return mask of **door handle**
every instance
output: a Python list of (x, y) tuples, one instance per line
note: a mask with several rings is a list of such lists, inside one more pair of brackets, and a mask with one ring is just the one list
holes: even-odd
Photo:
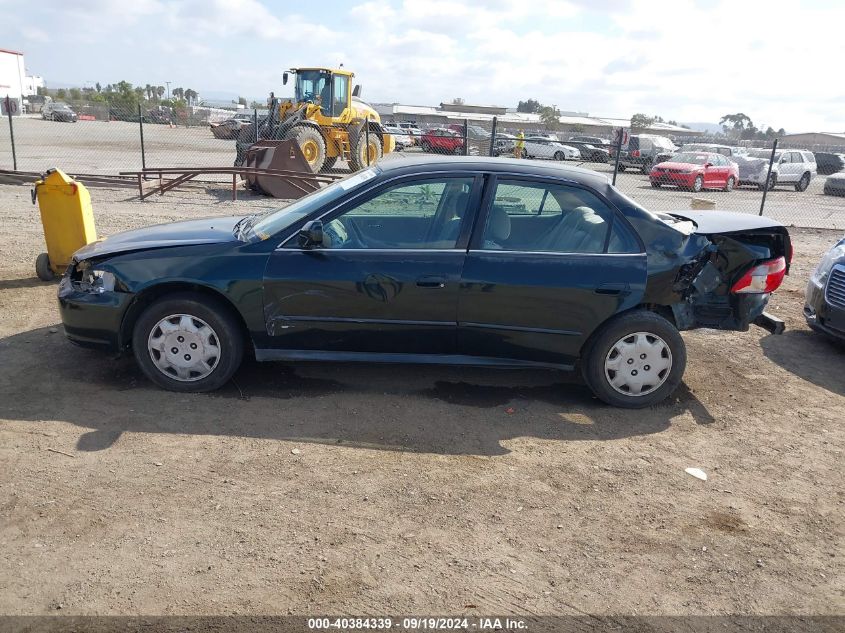
[(444, 288), (446, 285), (446, 278), (439, 276), (428, 276), (419, 278), (416, 282), (416, 286), (424, 288)]
[(630, 293), (630, 286), (626, 283), (605, 283), (600, 285), (595, 289), (595, 293), (606, 295), (626, 295)]

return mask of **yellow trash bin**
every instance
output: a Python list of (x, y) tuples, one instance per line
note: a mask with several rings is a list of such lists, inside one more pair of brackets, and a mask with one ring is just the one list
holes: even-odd
[(40, 254), (37, 258), (35, 267), (38, 277), (46, 282), (52, 280), (55, 274), (63, 274), (69, 263), (74, 252), (97, 239), (90, 196), (87, 189), (60, 170), (52, 169), (46, 172), (41, 180), (36, 181), (32, 190), (32, 204), (38, 203), (48, 252)]

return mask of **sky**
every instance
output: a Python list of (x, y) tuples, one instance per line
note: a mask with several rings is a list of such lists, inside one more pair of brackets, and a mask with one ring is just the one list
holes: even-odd
[(223, 93), (261, 100), (271, 91), (285, 95), (280, 74), (291, 66), (339, 66), (354, 71), (365, 101), (433, 106), (460, 97), (468, 103), (513, 106), (530, 97), (565, 111), (586, 112), (593, 116), (624, 117), (640, 112), (682, 122), (718, 122), (723, 114), (745, 112), (758, 127), (784, 127), (788, 131), (845, 131), (845, 84), (841, 77), (845, 0), (395, 0), (390, 1), (162, 0), (43, 0), (36, 2), (0, 0), (0, 47), (24, 52), (28, 74), (43, 75), (48, 85), (128, 82), (191, 88), (206, 96)]

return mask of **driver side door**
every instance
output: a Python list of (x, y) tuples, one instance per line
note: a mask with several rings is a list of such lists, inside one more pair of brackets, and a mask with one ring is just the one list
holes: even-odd
[(480, 195), (480, 179), (468, 174), (445, 177), (412, 177), (373, 190), (323, 215), (323, 242), (315, 246), (302, 247), (296, 234), (273, 252), (268, 261), (264, 282), (265, 319), (269, 341), (276, 350), (285, 350), (284, 358), (323, 358), (388, 360), (402, 354), (455, 354), (456, 343), (458, 286), (464, 262), (469, 233)]

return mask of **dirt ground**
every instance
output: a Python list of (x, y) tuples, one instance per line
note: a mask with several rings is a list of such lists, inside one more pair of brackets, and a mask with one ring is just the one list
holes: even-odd
[[(152, 388), (129, 358), (117, 360), (75, 347), (64, 340), (55, 305), (56, 286), (35, 280), (32, 262), (43, 246), (38, 215), (26, 187), (0, 186), (0, 541), (0, 613), (7, 614), (607, 614), (844, 614), (843, 550), (845, 350), (808, 331), (801, 315), (804, 287), (812, 268), (839, 233), (793, 229), (796, 253), (792, 273), (772, 300), (772, 312), (787, 320), (786, 334), (689, 332), (689, 363), (684, 383), (670, 402), (639, 412), (602, 406), (575, 377), (551, 372), (323, 364), (247, 364), (224, 391), (207, 395), (181, 395)], [(234, 203), (219, 195), (188, 189), (145, 203), (135, 202), (131, 190), (92, 189), (100, 234), (163, 221), (232, 212), (274, 204), (260, 197)], [(688, 466), (708, 472), (706, 483), (683, 472)]]

